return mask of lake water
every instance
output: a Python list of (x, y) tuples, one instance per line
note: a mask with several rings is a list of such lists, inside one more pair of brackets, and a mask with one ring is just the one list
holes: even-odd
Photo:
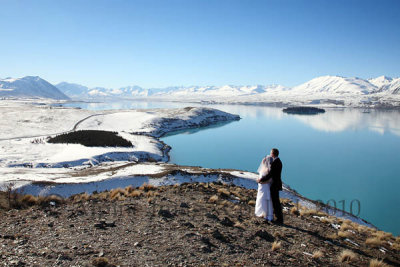
[[(400, 214), (398, 210), (400, 199), (398, 191), (400, 187), (400, 111), (389, 111), (350, 109), (327, 109), (326, 113), (312, 116), (302, 115), (288, 115), (283, 113), (281, 108), (234, 105), (217, 105), (212, 107), (240, 115), (242, 120), (200, 130), (190, 130), (163, 137), (163, 141), (172, 147), (170, 154), (172, 163), (213, 168), (231, 168), (256, 172), (261, 159), (274, 147), (279, 148), (283, 167), (282, 178), (284, 183), (310, 199), (319, 200), (350, 212), (374, 224), (379, 228), (400, 235)], [(94, 104), (84, 107), (82, 103), (70, 104), (90, 109), (101, 109), (174, 107), (193, 106), (193, 104), (158, 102), (136, 102)]]

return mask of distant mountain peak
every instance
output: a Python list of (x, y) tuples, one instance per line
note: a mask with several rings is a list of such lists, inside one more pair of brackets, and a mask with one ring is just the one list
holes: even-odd
[(0, 97), (23, 98), (47, 98), (61, 100), (68, 100), (69, 98), (56, 87), (38, 76), (27, 76), (20, 78), (9, 78), (1, 80), (0, 81)]

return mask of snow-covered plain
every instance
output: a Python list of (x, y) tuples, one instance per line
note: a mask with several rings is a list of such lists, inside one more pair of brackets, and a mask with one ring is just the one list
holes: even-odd
[[(90, 180), (106, 178), (98, 174), (97, 178), (87, 177), (87, 169), (94, 168), (103, 168), (103, 163), (107, 163), (107, 169), (117, 167), (122, 163), (152, 161), (168, 162), (168, 152), (170, 148), (157, 138), (167, 133), (190, 128), (199, 127), (226, 121), (239, 120), (239, 116), (208, 108), (157, 109), (143, 110), (112, 110), (97, 112), (71, 108), (53, 107), (48, 103), (39, 103), (28, 101), (17, 101), (1, 100), (0, 105), (1, 114), (0, 123), (2, 131), (0, 135), (0, 185), (8, 182), (23, 181), (83, 182), (85, 176)], [(134, 147), (88, 147), (78, 144), (53, 144), (47, 142), (47, 137), (75, 130), (101, 130), (117, 132), (120, 136), (130, 141)], [(84, 171), (85, 175), (77, 175), (76, 171)]]

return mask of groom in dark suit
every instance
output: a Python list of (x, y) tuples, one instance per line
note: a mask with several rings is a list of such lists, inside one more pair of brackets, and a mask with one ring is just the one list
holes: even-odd
[(273, 159), (270, 172), (265, 176), (258, 180), (259, 183), (272, 182), (270, 188), (271, 198), (276, 219), (274, 222), (279, 224), (283, 224), (283, 217), (282, 208), (279, 197), (279, 193), (282, 189), (281, 173), (282, 169), (282, 163), (278, 156), (279, 156), (279, 149), (273, 148), (270, 153), (270, 155)]

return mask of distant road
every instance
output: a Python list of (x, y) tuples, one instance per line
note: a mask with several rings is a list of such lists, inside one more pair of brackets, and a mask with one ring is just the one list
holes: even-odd
[[(23, 136), (8, 138), (0, 138), (0, 141), (14, 140), (26, 138), (35, 138), (46, 137), (52, 135), (58, 135), (72, 132), (76, 130), (79, 125), (80, 124), (86, 120), (92, 117), (97, 116), (104, 115), (104, 113), (100, 113), (102, 114), (94, 114), (84, 118), (77, 122), (72, 129), (72, 130), (56, 133), (46, 134), (39, 135)], [(109, 114), (108, 112), (107, 114)]]

